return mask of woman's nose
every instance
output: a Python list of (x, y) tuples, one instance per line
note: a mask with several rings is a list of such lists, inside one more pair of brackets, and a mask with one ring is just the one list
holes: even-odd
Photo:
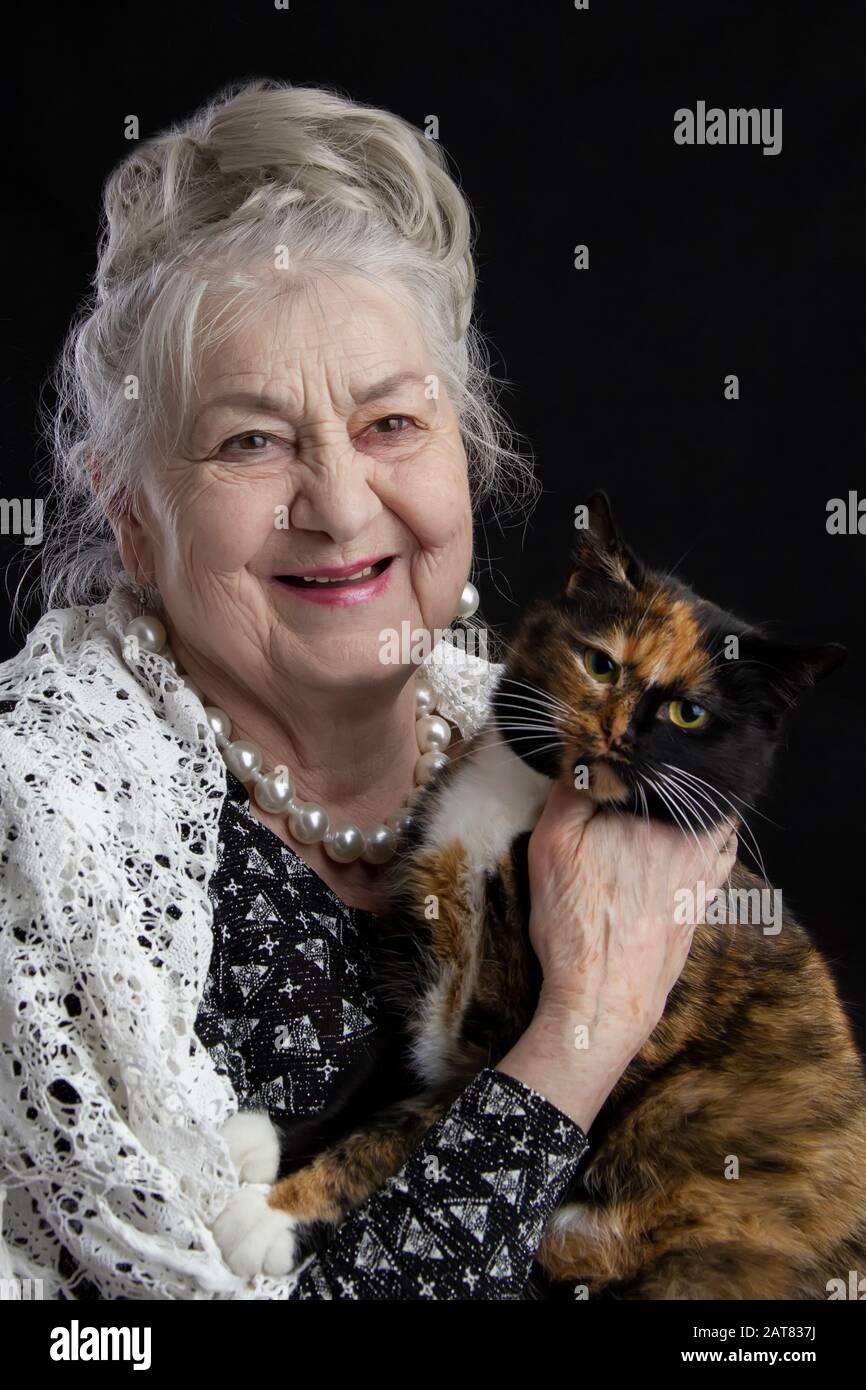
[(289, 526), (300, 529), (325, 531), (336, 541), (345, 542), (360, 534), (383, 508), (373, 488), (371, 480), (372, 462), (353, 448), (351, 441), (344, 439), (312, 442), (301, 448), (292, 503), (289, 510)]

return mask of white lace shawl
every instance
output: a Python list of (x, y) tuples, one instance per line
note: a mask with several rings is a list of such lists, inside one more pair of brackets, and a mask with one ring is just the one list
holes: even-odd
[[(58, 1268), (62, 1246), (108, 1299), (286, 1298), (294, 1280), (266, 1277), (245, 1284), (224, 1265), (209, 1227), (239, 1184), (219, 1129), (239, 1103), (193, 1032), (212, 948), (212, 907), (206, 888), (216, 860), (219, 815), (226, 792), (226, 770), (199, 700), (178, 681), (168, 663), (123, 633), (138, 608), (135, 591), (124, 577), (103, 604), (50, 610), (38, 621), (20, 652), (0, 666), (0, 701), (19, 697), (18, 707), (0, 718), (0, 1275), (42, 1278), (44, 1298), (68, 1298), (73, 1281)], [(441, 641), (425, 665), (441, 710), (468, 738), (483, 723), (496, 666)]]

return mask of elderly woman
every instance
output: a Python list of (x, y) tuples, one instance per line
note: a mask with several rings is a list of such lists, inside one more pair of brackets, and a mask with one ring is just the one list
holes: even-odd
[[(46, 612), (0, 675), (3, 879), (0, 897), (3, 1273), (41, 1277), (47, 1298), (522, 1298), (547, 1216), (579, 1166), (600, 1106), (655, 1025), (688, 953), (692, 929), (674, 925), (673, 890), (704, 871), (721, 882), (732, 858), (666, 829), (619, 822), (616, 862), (602, 853), (584, 799), (556, 788), (531, 839), (532, 940), (545, 977), (535, 1019), (512, 1051), (479, 1074), (393, 1178), (295, 1269), (285, 1222), (261, 1187), (274, 1174), (235, 1122), (242, 1111), (265, 1111), (291, 1129), (361, 1093), (381, 1026), (369, 950), (385, 900), (382, 875), (419, 788), (482, 724), (496, 668), (442, 640), (419, 667), (382, 661), (382, 634), (403, 624), (432, 634), (473, 610), (473, 504), (496, 488), (514, 492), (529, 476), (495, 408), (471, 316), (474, 285), (469, 212), (436, 145), (398, 117), (321, 90), (253, 82), (134, 151), (109, 178), (95, 294), (70, 335), (59, 381), (53, 535), (43, 570)], [(585, 922), (576, 890), (578, 858), (598, 909)], [(574, 1049), (574, 1019), (596, 1019), (592, 1049)], [(470, 1229), (466, 1211), (484, 1201), (487, 1225)], [(632, 853), (639, 832), (651, 835), (650, 855)]]

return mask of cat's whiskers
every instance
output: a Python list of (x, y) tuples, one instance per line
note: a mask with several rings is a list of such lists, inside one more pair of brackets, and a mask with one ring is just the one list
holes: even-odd
[(655, 774), (666, 784), (676, 789), (685, 803), (691, 807), (700, 824), (703, 831), (709, 834), (712, 829), (713, 822), (706, 819), (704, 812), (706, 808), (701, 806), (691, 791), (677, 780), (655, 768)]
[(690, 829), (688, 822), (684, 822), (681, 813), (677, 811), (664, 791), (650, 778), (639, 772), (646, 784), (658, 797), (666, 807), (671, 815), (675, 825), (685, 837)]
[(541, 701), (537, 701), (528, 696), (518, 695), (505, 695), (497, 697), (494, 703), (494, 707), (504, 707), (523, 708), (554, 716), (560, 716), (568, 712), (564, 709), (554, 706), (550, 706)]
[(566, 720), (570, 720), (571, 716), (568, 711), (533, 702), (527, 697), (519, 697), (507, 696), (498, 698), (491, 706), (491, 712), (517, 712), (534, 717), (545, 718), (552, 722)]
[[(694, 796), (687, 788), (671, 777), (655, 769), (656, 775), (663, 780), (673, 796), (678, 793), (682, 804), (690, 807), (694, 815), (698, 818), (703, 832), (710, 838), (714, 822), (705, 818), (704, 810)], [(730, 869), (727, 878), (730, 878)]]
[(511, 722), (497, 725), (498, 732), (501, 734), (507, 731), (516, 732), (534, 732), (540, 735), (547, 734), (553, 737), (559, 737), (556, 730), (552, 727), (547, 725), (542, 725), (532, 722), (515, 722)]
[(709, 868), (709, 858), (707, 850), (702, 847), (688, 813), (688, 809), (671, 787), (663, 788), (653, 779), (640, 772), (637, 774), (642, 777), (659, 798), (663, 802), (674, 817), (684, 834), (690, 834), (694, 840), (699, 854), (704, 863), (705, 868)]
[(574, 725), (558, 716), (546, 719), (542, 718), (535, 719), (535, 712), (522, 710), (502, 711), (503, 719), (497, 718), (497, 727), (501, 728), (510, 721), (519, 721), (532, 722), (548, 729), (564, 739), (568, 737), (579, 742), (581, 738), (581, 731)]
[[(525, 699), (530, 697), (557, 708), (566, 709), (567, 707), (564, 701), (548, 692), (527, 682), (519, 680), (510, 676), (504, 676), (497, 687), (497, 693), (507, 694), (511, 693), (523, 695)], [(515, 692), (507, 692), (502, 689), (507, 685), (515, 687)]]
[[(718, 805), (705, 793), (701, 793), (697, 788), (693, 787), (691, 789), (695, 796), (701, 795), (709, 810), (715, 813), (719, 818), (719, 822), (711, 822), (707, 830), (708, 835), (710, 833), (713, 825), (725, 821), (726, 815)], [(726, 882), (729, 888), (731, 885), (731, 878), (736, 859), (727, 873)], [(755, 856), (750, 847), (747, 845), (743, 847), (755, 858)], [(679, 786), (683, 795), (687, 795), (687, 790), (685, 786)], [(659, 777), (665, 774), (658, 773)]]
[(504, 722), (497, 722), (496, 728), (505, 743), (509, 740), (503, 736), (507, 733), (511, 732), (541, 735), (547, 735), (560, 743), (564, 742), (560, 730), (553, 724), (530, 720), (521, 720), (518, 716)]
[[(733, 799), (750, 810), (755, 814), (760, 816), (770, 824), (781, 830), (785, 829), (767, 816), (758, 808), (733, 792), (729, 793)], [(666, 767), (672, 771), (685, 774), (685, 770), (676, 765), (665, 763), (661, 765)], [(712, 784), (704, 783), (705, 786), (713, 790)], [(738, 811), (737, 815), (743, 814)], [(694, 777), (696, 774), (690, 774)]]
[[(751, 836), (754, 846), (740, 836), (740, 843), (743, 849), (753, 860), (757, 869), (763, 878), (766, 886), (770, 888), (769, 881), (763, 863), (760, 850), (747, 823), (740, 819), (736, 828), (738, 832), (743, 829)], [(702, 792), (692, 784), (692, 790), (696, 795), (700, 795), (722, 821), (726, 818), (726, 812), (706, 792)]]
[(744, 813), (717, 787), (694, 774), (674, 765), (664, 763), (664, 765), (688, 780), (696, 795), (702, 795), (704, 800), (710, 804), (722, 820), (730, 818), (713, 799), (709, 793), (713, 793), (729, 806), (742, 827), (750, 838), (753, 849), (748, 844), (744, 846), (755, 861), (768, 889), (771, 887), (757, 839)]
[[(527, 724), (510, 724), (503, 726), (497, 725), (497, 731), (505, 748), (501, 757), (491, 765), (500, 766), (506, 763), (509, 755), (505, 750), (514, 744), (529, 740), (537, 740), (544, 735), (554, 734), (554, 740), (533, 751), (545, 752), (562, 746), (563, 740), (550, 725), (531, 723)], [(449, 765), (455, 765), (464, 758), (476, 752), (471, 741), (466, 747), (449, 758)], [(502, 727), (518, 735), (517, 737), (505, 737)], [(515, 752), (512, 752), (512, 756), (521, 756)]]
[(663, 764), (663, 766), (670, 768), (675, 776), (668, 776), (653, 764), (648, 764), (657, 775), (678, 786), (684, 792), (688, 791), (693, 797), (699, 797), (703, 803), (715, 816), (719, 825), (730, 817), (706, 791), (694, 785), (682, 781), (683, 769), (675, 768), (669, 764)]
[[(562, 747), (562, 741), (558, 738), (553, 741), (532, 750), (534, 754), (539, 755)], [(518, 743), (537, 738), (537, 735), (523, 735), (516, 738), (503, 739), (503, 743), (510, 747)]]
[(559, 727), (560, 714), (533, 706), (528, 706), (517, 703), (503, 702), (494, 708), (491, 712), (497, 723), (514, 719), (532, 720), (540, 724), (545, 724), (550, 727)]
[(659, 798), (671, 813), (674, 819), (675, 823), (684, 835), (687, 833), (688, 823), (683, 821), (681, 814), (676, 812), (669, 799), (661, 788), (657, 784), (654, 779), (646, 774), (642, 771), (637, 771), (637, 775)]
[(539, 719), (545, 718), (551, 731), (555, 730), (563, 736), (570, 736), (579, 741), (585, 734), (576, 724), (570, 711), (565, 708), (551, 710), (529, 703), (525, 705), (521, 702), (528, 697), (520, 697), (507, 697), (496, 702), (496, 708), (500, 708), (507, 718)]
[[(663, 764), (681, 779), (686, 779), (695, 795), (701, 795), (712, 807), (721, 820), (730, 819), (731, 812), (751, 837), (754, 847), (753, 857), (758, 861), (762, 872), (764, 872), (762, 858), (757, 840), (745, 815), (733, 801), (715, 785), (676, 765)], [(713, 798), (713, 793), (720, 798), (730, 808), (730, 812), (724, 811)], [(745, 805), (741, 798), (736, 798)]]

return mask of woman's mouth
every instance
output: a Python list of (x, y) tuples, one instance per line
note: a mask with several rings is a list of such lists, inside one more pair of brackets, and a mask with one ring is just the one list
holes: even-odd
[(374, 560), (362, 561), (359, 565), (316, 569), (304, 574), (274, 576), (274, 581), (297, 598), (321, 604), (344, 605), (365, 602), (379, 596), (388, 586), (395, 556), (385, 556)]

